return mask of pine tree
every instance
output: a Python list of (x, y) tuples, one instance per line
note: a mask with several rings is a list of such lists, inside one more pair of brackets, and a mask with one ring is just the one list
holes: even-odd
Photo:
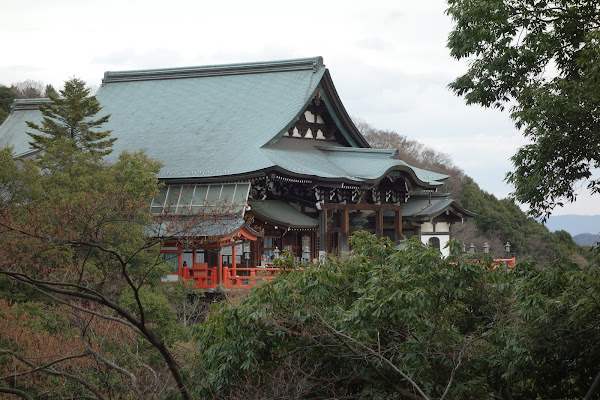
[(109, 138), (111, 130), (99, 131), (95, 130), (108, 121), (110, 115), (106, 115), (97, 119), (93, 119), (101, 109), (99, 101), (94, 97), (89, 95), (89, 90), (85, 88), (85, 82), (77, 78), (73, 78), (65, 82), (65, 88), (60, 91), (61, 98), (50, 95), (51, 102), (44, 103), (39, 108), (44, 117), (41, 126), (27, 121), (28, 127), (41, 133), (28, 133), (33, 140), (30, 144), (33, 148), (40, 151), (40, 158), (47, 154), (51, 153), (55, 156), (63, 157), (77, 153), (85, 153), (95, 156), (103, 156), (108, 154), (112, 151), (111, 147), (116, 138)]
[(45, 97), (58, 97), (58, 93), (52, 84), (48, 84), (45, 89), (44, 96)]

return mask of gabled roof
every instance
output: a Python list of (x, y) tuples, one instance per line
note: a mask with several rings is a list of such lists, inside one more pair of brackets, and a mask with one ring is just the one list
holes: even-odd
[[(435, 189), (447, 176), (411, 167), (399, 159), (394, 151), (372, 150), (352, 122), (343, 106), (321, 56), (296, 60), (164, 69), (106, 72), (101, 87), (96, 96), (103, 108), (99, 115), (112, 115), (102, 129), (110, 129), (118, 140), (114, 144), (112, 158), (124, 151), (145, 150), (149, 156), (163, 163), (159, 178), (229, 181), (248, 178), (249, 174), (277, 170), (296, 175), (326, 180), (339, 180), (355, 184), (372, 184), (394, 171), (407, 173), (415, 186)], [(42, 115), (35, 109), (40, 102), (20, 101), (0, 129), (0, 145), (13, 145), (16, 155), (26, 154), (29, 150), (26, 121), (40, 123)], [(289, 132), (316, 98), (322, 101), (336, 131), (336, 141), (289, 137)]]
[(272, 163), (257, 150), (282, 131), (288, 123), (299, 115), (310, 100), (325, 70), (322, 59), (318, 58), (265, 63), (237, 64), (233, 65), (122, 72), (107, 72), (97, 96), (103, 107), (102, 112), (112, 115), (105, 127), (113, 130), (118, 139), (114, 146), (115, 152), (144, 148), (150, 157), (160, 160), (164, 165), (159, 177), (166, 178), (178, 178), (237, 175), (272, 167)]
[(50, 99), (20, 99), (14, 101), (11, 113), (5, 121), (0, 126), (0, 148), (8, 146), (13, 146), (13, 153), (17, 156), (22, 156), (33, 151), (28, 143), (33, 139), (25, 132), (30, 131), (27, 126), (26, 121), (32, 122), (39, 125), (42, 123), (43, 116), (39, 110), (39, 106), (44, 103), (50, 101)]
[(403, 217), (420, 222), (434, 218), (444, 213), (452, 214), (454, 217), (465, 218), (474, 217), (476, 214), (463, 208), (455, 201), (449, 197), (449, 194), (442, 194), (427, 193), (423, 194), (412, 195), (404, 205), (402, 211)]

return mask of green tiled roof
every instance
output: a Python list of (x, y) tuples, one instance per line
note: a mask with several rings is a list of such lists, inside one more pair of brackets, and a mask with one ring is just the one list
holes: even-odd
[(475, 214), (463, 208), (446, 194), (421, 194), (417, 195), (412, 195), (403, 206), (402, 211), (403, 218), (408, 218), (420, 221), (431, 219), (447, 211), (450, 211), (456, 215), (466, 218), (475, 216)]
[(319, 225), (318, 221), (302, 213), (288, 203), (277, 200), (265, 200), (261, 201), (250, 201), (251, 210), (260, 217), (272, 223), (279, 224), (285, 227), (298, 228), (317, 228)]
[(12, 145), (15, 156), (22, 156), (32, 151), (29, 142), (33, 139), (25, 133), (30, 130), (25, 121), (29, 121), (34, 123), (40, 125), (43, 117), (38, 108), (42, 103), (50, 101), (49, 99), (22, 99), (14, 101), (13, 110), (6, 120), (0, 126), (0, 148)]
[(113, 130), (118, 139), (114, 146), (115, 154), (125, 150), (145, 149), (150, 157), (160, 160), (164, 165), (160, 174), (161, 178), (186, 177), (210, 177), (242, 174), (271, 167), (273, 163), (259, 152), (259, 148), (283, 130), (289, 122), (296, 119), (311, 99), (325, 70), (320, 58), (284, 62), (243, 64), (227, 66), (124, 72), (107, 72), (97, 96), (103, 107), (102, 112), (112, 114), (105, 128)]
[[(99, 115), (112, 115), (102, 129), (110, 129), (117, 138), (110, 157), (115, 157), (123, 151), (145, 150), (149, 156), (164, 164), (158, 177), (165, 179), (209, 178), (223, 182), (240, 179), (246, 174), (273, 169), (283, 170), (292, 174), (359, 184), (370, 184), (395, 171), (408, 173), (417, 186), (435, 189), (447, 176), (411, 167), (398, 158), (396, 151), (371, 149), (352, 123), (343, 107), (321, 57), (257, 63), (133, 71), (107, 72), (96, 96), (103, 108)], [(352, 147), (316, 139), (281, 137), (306, 109), (318, 89), (340, 133)], [(40, 122), (41, 116), (34, 101), (20, 101), (0, 129), (0, 146), (13, 145), (17, 156), (30, 152), (25, 121)]]
[(376, 182), (392, 171), (404, 171), (419, 185), (435, 187), (440, 185), (448, 176), (410, 166), (398, 158), (398, 150), (391, 150), (351, 147), (344, 147), (333, 143), (328, 145), (317, 142), (287, 138), (283, 138), (278, 142), (272, 145), (263, 147), (262, 152), (276, 165), (285, 170), (296, 174), (335, 180), (343, 179), (350, 183), (360, 184)]

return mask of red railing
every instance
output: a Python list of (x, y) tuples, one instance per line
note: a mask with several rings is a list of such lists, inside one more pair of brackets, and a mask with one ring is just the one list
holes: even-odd
[[(195, 281), (194, 287), (201, 289), (215, 289), (220, 286), (225, 289), (251, 289), (258, 285), (273, 279), (282, 271), (280, 268), (269, 267), (249, 268), (233, 268), (223, 266), (222, 273), (219, 277), (218, 267), (184, 267), (182, 277), (186, 279)], [(516, 262), (516, 258), (508, 258), (506, 259), (494, 259), (494, 268), (503, 265), (512, 268)]]
[(183, 278), (190, 280), (194, 280), (197, 284), (193, 285), (197, 288), (206, 289), (212, 289), (217, 287), (218, 283), (218, 267), (195, 267), (191, 268), (187, 267), (183, 267)]
[(512, 257), (514, 258), (500, 259), (494, 259), (493, 261), (499, 265), (504, 265), (510, 268), (514, 267), (516, 263), (516, 258)]
[(278, 268), (272, 268), (266, 267), (262, 268), (235, 268), (223, 267), (223, 278), (222, 280), (223, 288), (228, 289), (251, 289), (257, 285), (273, 279), (282, 271)]

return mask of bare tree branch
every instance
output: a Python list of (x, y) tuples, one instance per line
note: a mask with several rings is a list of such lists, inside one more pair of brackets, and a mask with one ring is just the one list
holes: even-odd
[(61, 372), (51, 368), (47, 367), (40, 368), (20, 355), (14, 352), (6, 350), (1, 351), (5, 354), (11, 355), (25, 364), (33, 368), (47, 373), (52, 375), (59, 376), (72, 380), (80, 384), (90, 391), (96, 395), (96, 399), (101, 400), (106, 400), (104, 396), (100, 392), (85, 381), (74, 375), (65, 372)]
[(0, 387), (0, 393), (4, 393), (13, 394), (21, 397), (26, 400), (35, 400), (34, 398), (25, 392), (17, 389), (11, 388)]
[[(361, 348), (371, 355), (381, 360), (411, 384), (411, 385), (422, 397), (422, 399), (429, 400), (431, 399), (429, 398), (415, 381), (410, 378), (410, 376), (401, 370), (387, 358), (363, 343), (337, 330), (328, 323), (320, 314), (316, 313), (316, 315), (323, 325), (337, 336), (354, 344)], [(401, 394), (414, 396), (409, 391)], [(418, 398), (417, 396), (410, 398)]]

